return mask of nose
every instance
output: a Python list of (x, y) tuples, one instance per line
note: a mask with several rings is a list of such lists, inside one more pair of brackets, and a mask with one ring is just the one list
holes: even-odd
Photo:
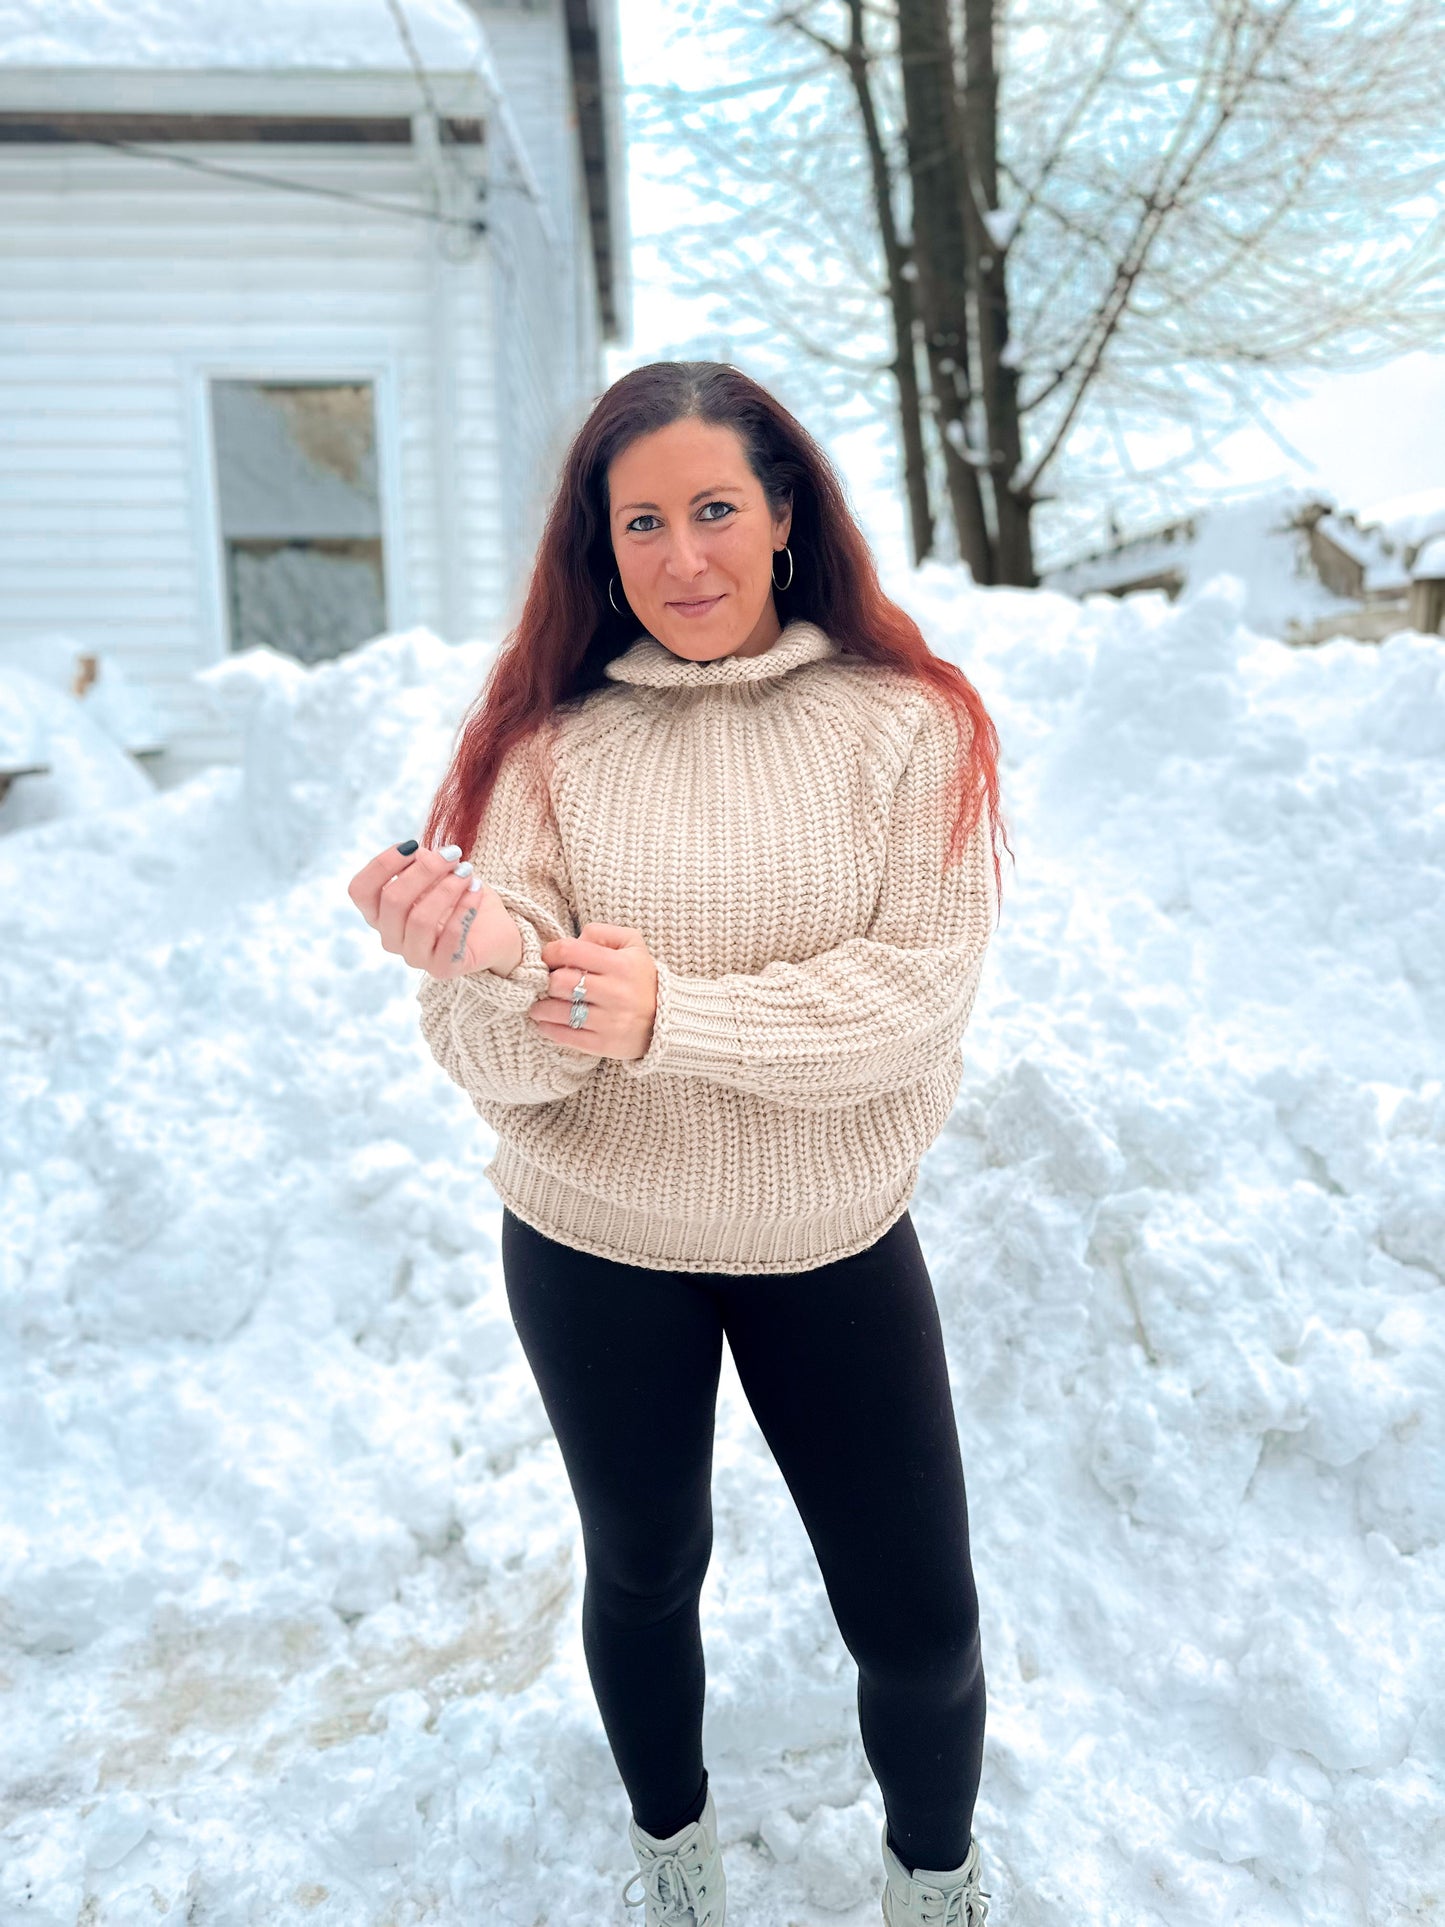
[(704, 574), (708, 565), (706, 555), (700, 542), (688, 532), (680, 531), (675, 533), (670, 544), (667, 562), (668, 572), (684, 584), (691, 584)]

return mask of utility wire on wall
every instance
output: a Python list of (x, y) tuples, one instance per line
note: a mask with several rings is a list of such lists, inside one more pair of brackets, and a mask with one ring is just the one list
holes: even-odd
[(50, 136), (73, 144), (108, 148), (141, 159), (150, 160), (221, 178), (291, 193), (314, 196), (350, 204), (400, 218), (419, 220), (475, 234), (484, 230), (484, 223), (413, 204), (390, 201), (255, 171), (157, 149), (116, 138), (75, 132), (52, 128)]
[[(385, 0), (413, 71), (428, 115), (435, 130), (436, 149), (441, 165), (450, 171), (455, 189), (473, 203), (485, 203), (487, 183), (472, 174), (460, 157), (447, 120), (443, 115), (410, 28), (401, 0)], [(454, 253), (443, 244), (443, 251), (456, 261), (464, 260), (471, 251), (469, 244), (454, 244)], [(443, 182), (433, 177), (431, 184), (436, 197), (438, 215), (446, 197)], [(478, 218), (463, 223), (474, 236), (485, 231), (487, 223)], [(459, 217), (451, 216), (451, 223), (456, 226)]]
[[(446, 212), (443, 208), (398, 202), (174, 152), (111, 136), (74, 131), (51, 125), (47, 136), (76, 145), (95, 146), (217, 178), (282, 192), (322, 198), (398, 218), (418, 220), (474, 239), (489, 228), (484, 218)], [(440, 106), (400, 0), (385, 1), (411, 66), (428, 113), (437, 131), (437, 145), (469, 192), (481, 196), (500, 190), (520, 193), (526, 199), (543, 207), (542, 197), (526, 179), (511, 177), (483, 182), (462, 164), (457, 136)]]
[[(461, 162), (449, 124), (442, 116), (431, 81), (407, 21), (403, 0), (386, 0), (429, 112), (438, 129), (438, 138), (441, 149), (451, 157), (460, 177), (475, 186), (474, 178)], [(501, 189), (515, 191), (541, 208), (545, 208), (544, 198), (516, 167), (512, 136), (508, 134), (506, 140), (508, 171), (506, 177), (498, 179), (489, 176), (482, 191), (488, 193)], [(489, 150), (494, 154), (497, 150), (494, 142)]]
[(446, 146), (451, 146), (450, 131), (441, 112), (401, 4), (399, 0), (387, 0), (387, 4), (420, 88), (425, 104), (437, 127), (439, 141)]

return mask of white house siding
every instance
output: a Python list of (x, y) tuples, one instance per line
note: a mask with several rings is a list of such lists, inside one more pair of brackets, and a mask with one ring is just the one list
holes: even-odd
[(508, 232), (515, 224), (498, 218), (492, 240), (496, 381), (502, 452), (497, 476), (502, 542), (513, 564), (506, 586), (507, 617), (515, 618), (526, 586), (526, 576), (544, 516), (548, 489), (556, 477), (559, 406), (565, 398), (554, 372), (565, 349), (564, 304), (551, 293), (563, 278), (551, 247), (535, 234)]
[[(595, 263), (590, 225), (586, 219), (579, 217), (572, 227), (571, 248), (579, 295), (568, 318), (571, 327), (574, 363), (578, 370), (584, 412), (605, 384), (603, 345)], [(586, 189), (580, 154), (574, 143), (572, 158), (574, 205), (580, 210), (586, 207)], [(624, 277), (615, 275), (615, 292), (620, 292), (620, 283)]]
[(601, 341), (591, 234), (575, 112), (571, 107), (571, 75), (561, 0), (510, 0), (468, 0), (483, 26), (492, 58), (505, 87), (507, 102), (535, 171), (556, 235), (557, 259), (577, 290), (568, 313), (558, 314), (545, 289), (533, 290), (565, 326), (559, 329), (561, 393), (575, 395), (582, 412), (602, 386)]
[(507, 592), (508, 610), (516, 611), (566, 446), (600, 387), (600, 329), (589, 231), (573, 229), (569, 245), (528, 196), (511, 188), (490, 196), (497, 387), (500, 427), (503, 540), (513, 565)]
[(577, 162), (578, 143), (561, 0), (541, 0), (541, 4), (499, 4), (497, 0), (469, 0), (471, 10), (482, 24), (491, 56), (505, 90), (506, 100), (532, 164), (567, 259), (571, 259), (578, 231), (587, 229), (586, 199)]
[[(155, 691), (184, 765), (227, 755), (231, 746), (186, 683), (192, 669), (224, 653), (213, 495), (204, 462), (202, 373), (376, 377), (390, 621), (469, 635), (484, 630), (501, 607), (511, 572), (495, 404), (487, 248), (444, 274), (455, 347), (454, 380), (441, 395), (433, 362), (438, 326), (433, 226), (322, 199), (194, 175), (164, 162), (86, 148), (0, 148), (6, 255), (0, 299), (0, 635), (63, 631), (83, 646), (114, 652)], [(400, 202), (425, 202), (426, 190), (410, 148), (296, 149), (268, 144), (203, 151), (229, 165)], [(456, 444), (455, 511), (465, 539), (447, 546), (438, 507), (437, 422), (449, 420)], [(519, 394), (541, 387), (540, 366), (522, 373)]]

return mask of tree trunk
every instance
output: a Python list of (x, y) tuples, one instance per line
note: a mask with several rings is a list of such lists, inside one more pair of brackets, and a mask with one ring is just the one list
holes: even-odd
[(907, 153), (913, 201), (913, 259), (916, 264), (918, 297), (959, 552), (980, 584), (994, 581), (994, 554), (976, 467), (966, 456), (969, 406), (972, 391), (967, 317), (969, 281), (968, 240), (955, 157), (963, 149), (946, 0), (898, 0), (897, 14), (907, 127)]
[(916, 357), (913, 285), (906, 273), (909, 257), (899, 236), (892, 199), (892, 174), (882, 141), (872, 92), (865, 35), (864, 0), (848, 0), (850, 35), (844, 59), (858, 103), (866, 141), (876, 213), (885, 260), (895, 345), (893, 368), (896, 383), (912, 556), (915, 566), (933, 553), (934, 534)]
[(1026, 587), (1036, 586), (1031, 534), (1032, 497), (1015, 489), (1023, 470), (1017, 370), (1002, 359), (1010, 331), (1005, 245), (991, 235), (985, 216), (997, 207), (997, 77), (994, 54), (995, 0), (964, 0), (965, 81), (961, 119), (963, 140), (954, 148), (959, 197), (967, 223), (978, 332), (980, 380), (987, 428), (997, 540), (995, 581)]

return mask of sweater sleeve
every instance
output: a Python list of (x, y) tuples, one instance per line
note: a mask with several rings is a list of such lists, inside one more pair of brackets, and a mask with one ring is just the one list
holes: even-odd
[(505, 757), (470, 856), (477, 874), (494, 887), (517, 924), (523, 952), (517, 967), (506, 975), (483, 969), (445, 980), (423, 974), (416, 993), (422, 1033), (438, 1065), (469, 1095), (484, 1118), (489, 1104), (543, 1103), (569, 1096), (597, 1069), (601, 1056), (569, 1049), (544, 1036), (526, 1014), (533, 1003), (547, 994), (550, 974), (539, 953), (544, 942), (577, 934), (560, 835), (535, 756), (535, 738), (516, 743)]
[(866, 932), (800, 962), (772, 961), (759, 972), (705, 977), (681, 973), (657, 957), (658, 999), (652, 1038), (643, 1057), (621, 1061), (624, 1073), (641, 1077), (665, 1073), (697, 1076), (792, 1107), (826, 1108), (906, 1087), (927, 1075), (960, 1040), (972, 1009), (998, 908), (989, 815), (983, 809), (958, 861), (944, 870), (955, 799), (948, 787), (957, 765), (958, 736), (950, 707), (927, 696), (893, 800), (880, 889)]

